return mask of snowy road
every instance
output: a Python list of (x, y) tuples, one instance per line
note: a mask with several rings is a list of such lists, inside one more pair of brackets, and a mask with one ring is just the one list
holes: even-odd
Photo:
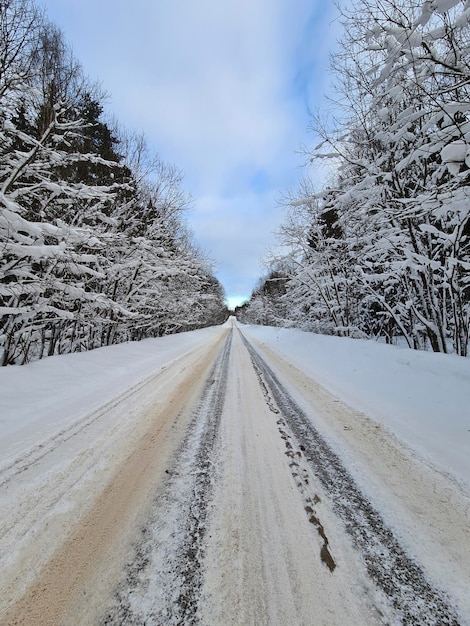
[(184, 624), (225, 625), (470, 624), (470, 606), (467, 592), (470, 579), (469, 503), (453, 480), (417, 459), (379, 424), (350, 408), (243, 329), (228, 325), (160, 370), (22, 454), (0, 470), (2, 516), (0, 530), (0, 624)]

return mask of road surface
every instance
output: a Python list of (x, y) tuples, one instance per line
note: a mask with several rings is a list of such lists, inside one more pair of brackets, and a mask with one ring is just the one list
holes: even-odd
[(121, 390), (113, 400), (24, 454), (0, 472), (2, 514), (0, 530), (0, 624), (129, 625), (289, 625), (470, 624), (470, 608), (457, 590), (469, 581), (470, 563), (468, 506), (451, 480), (414, 459), (408, 450), (370, 418), (357, 413), (231, 322), (205, 345), (196, 348), (129, 389)]

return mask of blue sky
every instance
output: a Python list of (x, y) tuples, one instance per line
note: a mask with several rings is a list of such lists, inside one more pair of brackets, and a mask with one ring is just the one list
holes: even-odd
[(331, 0), (134, 0), (38, 0), (45, 8), (50, 20), (60, 27), (89, 77), (98, 80), (110, 95), (108, 109), (125, 128), (145, 134), (151, 147), (164, 161), (174, 164), (183, 171), (186, 188), (195, 200), (188, 218), (197, 243), (215, 262), (217, 276), (224, 286), (230, 305), (248, 297), (263, 269), (261, 263), (267, 249), (275, 245), (274, 231), (282, 220), (283, 210), (277, 202), (283, 192), (295, 187), (300, 176), (303, 159), (298, 153), (300, 145), (307, 141), (308, 110), (326, 106), (323, 97), (329, 86), (328, 57), (340, 32)]

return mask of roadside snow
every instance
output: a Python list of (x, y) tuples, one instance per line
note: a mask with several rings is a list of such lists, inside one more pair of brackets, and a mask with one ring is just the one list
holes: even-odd
[[(22, 367), (0, 368), (0, 468), (5, 476), (2, 498), (2, 601), (7, 606), (32, 583), (44, 585), (50, 596), (40, 593), (42, 605), (59, 611), (67, 594), (86, 612), (99, 610), (128, 556), (128, 538), (142, 537), (141, 515), (154, 496), (155, 485), (173, 480), (171, 460), (192, 413), (175, 421), (196, 398), (195, 390), (202, 386), (224, 329), (213, 328), (136, 343), (123, 344), (86, 353), (54, 357)], [(366, 341), (329, 337), (287, 329), (242, 326), (243, 334), (278, 367), (299, 398), (312, 398), (312, 416), (318, 411), (320, 426), (327, 420), (341, 433), (339, 449), (359, 486), (436, 588), (448, 594), (470, 626), (467, 586), (470, 558), (468, 548), (468, 498), (445, 476), (419, 461), (423, 456), (461, 482), (470, 485), (470, 450), (469, 441), (470, 359), (410, 351)], [(216, 463), (214, 523), (209, 533), (208, 558), (212, 565), (204, 592), (218, 600), (208, 611), (228, 610), (238, 616), (259, 606), (259, 615), (279, 615), (279, 622), (305, 623), (309, 617), (290, 615), (289, 606), (311, 614), (303, 588), (318, 587), (322, 605), (313, 609), (323, 623), (340, 624), (351, 615), (351, 594), (365, 593), (372, 605), (381, 604), (354, 572), (356, 560), (328, 498), (312, 466), (292, 462), (288, 425), (272, 409), (250, 365), (250, 361), (239, 341), (234, 343), (225, 403), (221, 431), (220, 463)], [(321, 558), (321, 541), (305, 506), (315, 510), (331, 541), (332, 555), (341, 565), (333, 581)], [(112, 530), (104, 543), (113, 561), (107, 562), (96, 551), (107, 523)], [(411, 455), (373, 423), (378, 421), (409, 445)], [(57, 553), (56, 566), (46, 584), (39, 571)], [(70, 542), (58, 550), (76, 524), (80, 543)], [(86, 594), (68, 574), (72, 571), (88, 583)], [(353, 623), (373, 623), (373, 619), (353, 613)], [(57, 593), (57, 580), (65, 580), (64, 592)], [(226, 615), (216, 615), (212, 621), (222, 624)], [(332, 391), (336, 398), (324, 392), (315, 381)], [(83, 604), (83, 593), (94, 600)]]
[[(470, 485), (470, 359), (455, 356), (414, 351), (369, 341), (319, 335), (296, 330), (257, 326), (243, 326), (244, 332), (254, 339), (266, 344), (306, 374), (315, 378), (337, 396), (382, 423), (422, 456), (453, 475), (461, 482)], [(0, 368), (0, 464), (63, 428), (80, 416), (96, 408), (147, 376), (213, 337), (219, 330), (215, 327), (165, 337), (107, 347), (89, 352), (51, 357), (24, 366)]]
[(247, 325), (242, 328), (246, 335), (266, 345), (306, 374), (315, 378), (330, 391), (352, 406), (379, 421), (421, 456), (452, 475), (460, 482), (470, 486), (470, 360), (462, 357), (418, 351), (381, 344), (371, 341), (327, 336), (290, 329)]
[(97, 408), (140, 381), (195, 348), (202, 345), (219, 332), (217, 327), (158, 338), (120, 344), (86, 352), (50, 357), (22, 366), (11, 366), (0, 368), (0, 466), (13, 457), (64, 428), (81, 416)]

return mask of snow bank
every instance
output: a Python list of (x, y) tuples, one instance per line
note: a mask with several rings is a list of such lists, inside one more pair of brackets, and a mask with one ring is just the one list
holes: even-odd
[(85, 352), (51, 357), (22, 366), (11, 366), (0, 368), (0, 464), (65, 427), (81, 416), (97, 408), (133, 385), (187, 352), (202, 345), (220, 331), (220, 326), (158, 338), (120, 344)]
[(380, 344), (376, 342), (320, 335), (296, 330), (257, 326), (242, 326), (247, 336), (266, 344), (308, 375), (313, 376), (333, 393), (386, 426), (410, 447), (461, 482), (470, 485), (470, 360), (462, 357), (424, 352)]
[[(470, 484), (470, 360), (456, 356), (414, 351), (369, 341), (325, 336), (295, 330), (256, 326), (242, 326), (247, 335), (266, 344), (308, 375), (312, 376), (346, 402), (382, 423), (421, 455), (465, 483)], [(89, 352), (52, 357), (23, 366), (0, 367), (0, 463), (55, 433), (182, 355), (202, 345), (220, 331), (220, 326), (196, 331), (103, 348)]]

